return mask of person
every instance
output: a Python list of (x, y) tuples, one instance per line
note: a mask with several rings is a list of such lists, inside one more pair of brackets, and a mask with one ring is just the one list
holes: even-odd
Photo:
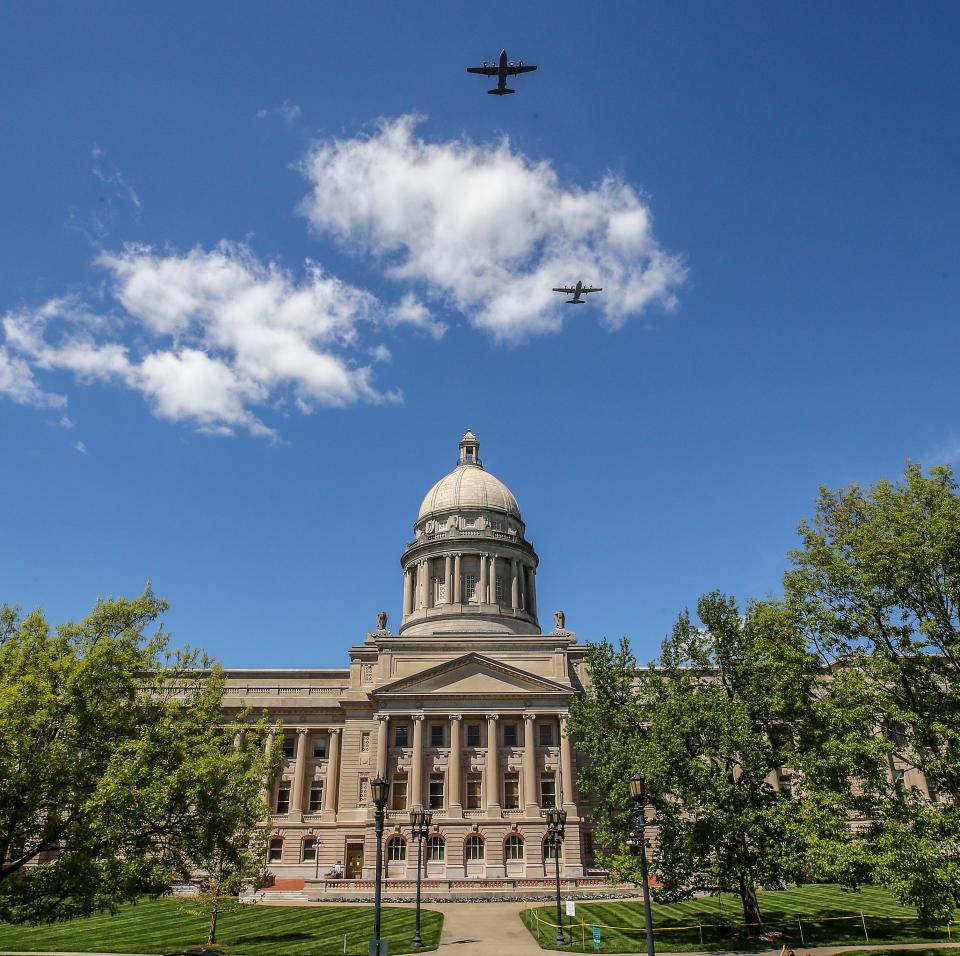
[(334, 866), (331, 871), (330, 876), (335, 879), (339, 879), (343, 877), (343, 870), (342, 861), (338, 860)]

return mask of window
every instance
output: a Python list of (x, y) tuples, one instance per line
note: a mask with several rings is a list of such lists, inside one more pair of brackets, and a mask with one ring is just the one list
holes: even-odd
[(405, 810), (407, 801), (407, 779), (401, 775), (393, 778), (392, 789), (392, 810)]
[(394, 742), (396, 747), (405, 747), (409, 746), (408, 741), (408, 729), (407, 725), (397, 725), (395, 729), (395, 740)]
[(793, 796), (793, 780), (791, 774), (782, 770), (778, 774), (778, 781), (781, 792), (782, 792), (788, 796)]
[(369, 753), (370, 749), (370, 732), (361, 732), (360, 745), (360, 749), (361, 753)]
[(474, 518), (463, 518), (463, 528), (475, 528), (476, 519)]
[(466, 796), (466, 809), (475, 810), (481, 809), (482, 790), (481, 789), (481, 773), (470, 773), (467, 775)]
[(285, 759), (292, 759), (296, 753), (296, 737), (289, 735), (284, 737), (283, 742), (283, 751)]
[(553, 773), (546, 773), (541, 776), (540, 786), (541, 796), (540, 806), (545, 809), (551, 809), (556, 807), (556, 781)]
[(268, 853), (268, 862), (279, 862), (282, 857), (283, 840), (279, 838), (270, 839)]
[(903, 768), (894, 768), (892, 772), (894, 785), (899, 789), (904, 787), (906, 770)]
[(406, 860), (406, 842), (404, 838), (398, 836), (390, 839), (387, 845), (387, 860), (393, 862), (401, 862)]
[(321, 811), (323, 802), (323, 782), (316, 782), (310, 789), (308, 810), (312, 813)]
[(499, 575), (496, 576), (495, 593), (496, 602), (501, 604), (504, 600), (504, 578)]
[(552, 837), (548, 836), (544, 841), (543, 847), (544, 853), (544, 861), (560, 859), (561, 842)]
[(436, 605), (446, 603), (447, 597), (447, 590), (445, 580), (442, 578), (433, 578), (432, 583), (433, 583), (434, 603)]
[(430, 724), (430, 747), (444, 747), (444, 726), (441, 724)]
[(473, 574), (463, 574), (463, 586), (462, 593), (465, 602), (473, 603), (477, 603), (477, 576)]
[(517, 724), (513, 723), (505, 723), (503, 726), (503, 742), (504, 746), (517, 746), (518, 739), (517, 730)]
[(553, 746), (553, 725), (550, 723), (541, 723), (538, 728), (539, 734), (539, 745), (542, 747)]
[(522, 837), (517, 834), (511, 834), (507, 839), (505, 843), (505, 859), (509, 861), (524, 860), (524, 842)]
[(326, 737), (313, 739), (313, 755), (314, 759), (326, 759), (327, 755), (328, 741)]
[(445, 861), (445, 843), (442, 837), (434, 835), (428, 838), (426, 846), (426, 861), (439, 862)]
[(291, 788), (289, 782), (285, 781), (279, 785), (277, 797), (276, 814), (284, 814), (289, 812), (290, 800), (290, 792)]
[(369, 778), (361, 778), (359, 782), (358, 797), (358, 806), (367, 806), (369, 802)]
[(471, 723), (467, 725), (467, 737), (466, 746), (479, 747), (481, 739), (481, 728), (479, 723)]
[(316, 862), (317, 844), (316, 838), (305, 838), (302, 843), (301, 850), (301, 862)]
[(519, 774), (515, 772), (510, 772), (505, 775), (504, 782), (504, 796), (503, 809), (515, 809), (519, 808)]
[(585, 854), (592, 859), (594, 852), (592, 832), (588, 830), (589, 831), (584, 832), (584, 848)]
[(482, 837), (478, 835), (470, 835), (465, 842), (465, 857), (467, 861), (482, 861), (485, 857), (485, 845)]
[(429, 809), (434, 810), (442, 809), (444, 805), (444, 778), (443, 774), (431, 774), (429, 782)]

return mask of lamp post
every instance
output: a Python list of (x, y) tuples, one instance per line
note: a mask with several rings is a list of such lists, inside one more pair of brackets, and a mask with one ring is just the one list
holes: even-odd
[(422, 845), (424, 837), (428, 836), (432, 817), (432, 811), (418, 807), (410, 810), (410, 816), (412, 831), (412, 837), (417, 840), (417, 867), (416, 890), (415, 931), (412, 943), (413, 948), (417, 949), (423, 946), (421, 935), (421, 883), (422, 861)]
[(381, 886), (383, 863), (383, 841), (385, 810), (389, 786), (389, 781), (385, 778), (378, 775), (370, 784), (372, 796), (375, 807), (376, 859), (375, 882), (374, 919), (374, 937), (369, 945), (368, 952), (369, 956), (387, 956), (387, 941), (381, 939)]
[(627, 840), (627, 844), (632, 854), (639, 857), (642, 877), (647, 947), (648, 956), (655, 956), (646, 853), (646, 843), (645, 832), (646, 828), (645, 801), (646, 790), (644, 778), (637, 773), (629, 778), (629, 790), (633, 806), (634, 825), (635, 829)]
[(555, 945), (566, 945), (562, 927), (563, 921), (561, 906), (560, 875), (560, 849), (564, 836), (567, 811), (555, 807), (541, 812), (546, 819), (549, 843), (552, 848), (555, 862), (556, 884), (557, 931)]

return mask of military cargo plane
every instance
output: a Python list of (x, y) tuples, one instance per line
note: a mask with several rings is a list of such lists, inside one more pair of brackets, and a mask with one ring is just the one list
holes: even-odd
[(526, 65), (521, 62), (513, 63), (509, 62), (506, 51), (502, 50), (496, 63), (489, 63), (485, 61), (481, 67), (468, 67), (467, 72), (481, 75), (498, 77), (498, 84), (496, 88), (488, 90), (488, 94), (499, 95), (514, 94), (515, 90), (508, 88), (506, 82), (508, 76), (513, 76), (538, 70), (536, 65)]
[(601, 292), (603, 288), (597, 287), (584, 286), (582, 281), (578, 281), (575, 287), (554, 287), (552, 291), (572, 295), (573, 298), (566, 300), (566, 304), (583, 304), (585, 301), (582, 296), (591, 293)]

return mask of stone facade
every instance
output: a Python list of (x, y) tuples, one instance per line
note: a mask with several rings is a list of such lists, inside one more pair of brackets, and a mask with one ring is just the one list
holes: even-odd
[(403, 556), (403, 617), (397, 635), (389, 632), (385, 613), (377, 615), (376, 628), (349, 651), (350, 667), (340, 670), (228, 670), (226, 714), (251, 706), (283, 724), (282, 736), (270, 745), (283, 746), (287, 758), (280, 778), (264, 796), (274, 811), (269, 866), (278, 878), (321, 878), (340, 864), (347, 879), (370, 879), (376, 851), (370, 780), (379, 773), (391, 780), (385, 839), (387, 877), (407, 880), (416, 874), (416, 846), (410, 838), (409, 810), (417, 805), (434, 810), (431, 834), (424, 844), (427, 878), (449, 880), (543, 879), (549, 850), (541, 810), (556, 803), (568, 811), (566, 834), (561, 853), (561, 873), (574, 879), (593, 862), (583, 800), (574, 787), (578, 757), (565, 730), (569, 701), (584, 685), (583, 649), (558, 612), (551, 633), (540, 632), (536, 599), (537, 558), (513, 494), (481, 465), (477, 439), (468, 431), (460, 443), (457, 467), (428, 491)]

